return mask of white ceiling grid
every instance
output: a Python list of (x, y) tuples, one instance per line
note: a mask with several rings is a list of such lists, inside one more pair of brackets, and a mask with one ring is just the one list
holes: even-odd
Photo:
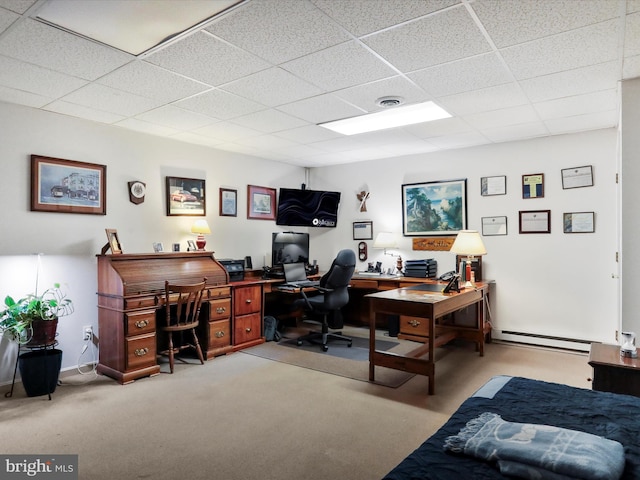
[[(640, 0), (244, 0), (218, 17), (159, 46), (136, 56), (39, 21), (38, 12), (51, 6), (51, 0), (0, 0), (0, 100), (184, 141), (308, 167), (361, 161), (612, 127), (619, 121), (619, 81), (640, 76)], [(384, 96), (401, 96), (407, 104), (432, 100), (453, 114), (453, 118), (347, 137), (318, 127), (319, 123), (381, 110), (375, 100)], [(144, 26), (152, 28), (161, 15), (201, 1), (147, 0), (144, 7), (159, 10)], [(89, 4), (97, 8), (106, 0), (92, 0)], [(95, 25), (104, 20), (96, 13)]]

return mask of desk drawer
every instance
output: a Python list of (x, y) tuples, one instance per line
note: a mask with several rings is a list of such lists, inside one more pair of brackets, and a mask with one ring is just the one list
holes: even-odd
[(351, 288), (370, 289), (377, 289), (379, 283), (375, 280), (371, 280), (351, 279), (350, 284)]
[(207, 350), (211, 350), (231, 345), (230, 322), (229, 320), (223, 320), (221, 321), (211, 321), (208, 325), (209, 330), (208, 339), (208, 346)]
[(126, 332), (126, 336), (132, 336), (149, 333), (154, 333), (156, 329), (156, 310), (146, 310), (148, 311), (133, 312), (125, 314), (127, 331)]
[(208, 289), (206, 293), (205, 298), (209, 298), (230, 297), (231, 293), (231, 287), (226, 286), (228, 287), (220, 287), (212, 288)]
[(400, 333), (409, 335), (420, 336), (428, 337), (429, 333), (429, 320), (425, 318), (406, 316), (402, 315), (400, 318)]
[(231, 300), (232, 299), (228, 298), (221, 299), (209, 301), (210, 310), (209, 319), (212, 321), (219, 320), (231, 317)]
[(126, 339), (126, 352), (127, 364), (126, 368), (130, 370), (146, 366), (152, 366), (156, 364), (156, 338), (155, 333), (129, 338)]
[(233, 307), (235, 316), (248, 314), (261, 311), (262, 291), (261, 285), (256, 285), (252, 286), (234, 287), (233, 295), (234, 305)]
[(234, 337), (233, 344), (237, 345), (261, 338), (261, 318), (260, 313), (256, 313), (252, 314), (234, 317)]
[(137, 308), (154, 307), (158, 306), (158, 305), (161, 300), (160, 296), (155, 295), (153, 296), (140, 297), (130, 298), (125, 298), (124, 302), (124, 306), (125, 310), (133, 309)]

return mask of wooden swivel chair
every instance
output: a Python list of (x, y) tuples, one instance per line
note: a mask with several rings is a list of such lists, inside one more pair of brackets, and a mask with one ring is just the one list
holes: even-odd
[[(206, 282), (206, 278), (201, 282), (196, 284), (184, 285), (171, 284), (165, 280), (165, 322), (159, 329), (161, 333), (166, 333), (167, 348), (158, 353), (162, 355), (168, 355), (171, 374), (174, 370), (174, 355), (187, 348), (194, 348), (202, 365), (205, 362), (197, 336), (196, 329), (199, 323), (199, 316)], [(192, 343), (183, 337), (184, 331), (191, 331)], [(174, 345), (174, 336), (176, 332), (180, 334), (179, 342)]]
[(355, 269), (355, 253), (349, 249), (344, 249), (338, 253), (327, 273), (321, 277), (319, 286), (313, 288), (320, 293), (310, 297), (301, 289), (302, 298), (293, 303), (314, 314), (322, 315), (321, 332), (313, 331), (297, 339), (297, 345), (301, 346), (305, 340), (314, 343), (320, 343), (323, 351), (327, 352), (329, 339), (337, 339), (347, 341), (350, 348), (352, 344), (352, 339), (343, 335), (339, 332), (329, 332), (330, 324), (328, 317), (339, 318), (338, 325), (331, 323), (331, 328), (341, 328), (342, 324), (340, 309), (348, 303), (349, 299), (348, 286)]

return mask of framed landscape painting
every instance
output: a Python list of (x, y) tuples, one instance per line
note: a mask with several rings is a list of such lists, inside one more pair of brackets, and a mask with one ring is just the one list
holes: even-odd
[(467, 228), (466, 193), (466, 179), (457, 179), (459, 180), (438, 181), (408, 184), (402, 185), (403, 226), (403, 235), (408, 236), (453, 235), (459, 231)]

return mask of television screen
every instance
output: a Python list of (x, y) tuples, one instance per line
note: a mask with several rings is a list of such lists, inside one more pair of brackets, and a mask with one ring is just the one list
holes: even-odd
[(286, 263), (295, 263), (302, 262), (308, 265), (309, 261), (309, 234), (297, 232), (277, 232), (272, 234), (272, 266), (277, 266)]
[(341, 192), (322, 191), (302, 189), (294, 189), (280, 188), (277, 212), (276, 224), (290, 226), (321, 227), (337, 227), (337, 216)]

